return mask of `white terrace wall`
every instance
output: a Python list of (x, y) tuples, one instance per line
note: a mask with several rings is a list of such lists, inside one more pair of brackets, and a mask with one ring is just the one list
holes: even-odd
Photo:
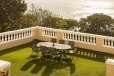
[(85, 49), (89, 49), (97, 51), (109, 53), (114, 54), (114, 37), (110, 37), (106, 36), (97, 35), (85, 33), (76, 32), (65, 30), (56, 29), (43, 27), (38, 26), (36, 27), (29, 28), (18, 30), (12, 31), (1, 33), (0, 34), (0, 50), (1, 50), (13, 47), (20, 45), (25, 44), (32, 41), (32, 39), (38, 39), (44, 41), (51, 41), (51, 38), (55, 38), (59, 41), (60, 40), (65, 40), (65, 42), (67, 45), (68, 41), (74, 41), (75, 43), (75, 47), (83, 48)]
[(59, 41), (60, 40), (65, 40), (66, 43), (68, 43), (68, 41), (74, 41), (75, 43), (75, 47), (83, 48), (85, 49), (89, 49), (97, 51), (109, 53), (114, 54), (114, 37), (110, 37), (106, 36), (97, 35), (85, 33), (76, 32), (65, 30), (56, 29), (43, 27), (37, 26), (38, 27), (34, 27), (36, 28), (31, 31), (33, 31), (33, 35), (35, 39), (36, 38), (43, 41), (51, 41), (51, 38), (55, 38)]
[(32, 41), (33, 38), (32, 33), (32, 29), (35, 29), (33, 28), (25, 28), (27, 29), (23, 29), (12, 31), (1, 33), (0, 34), (0, 51), (6, 49), (10, 48), (24, 44), (25, 44)]

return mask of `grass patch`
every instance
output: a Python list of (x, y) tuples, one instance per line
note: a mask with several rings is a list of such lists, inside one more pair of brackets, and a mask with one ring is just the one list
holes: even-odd
[(26, 45), (24, 46), (22, 46), (6, 50), (4, 50), (4, 51), (0, 53), (0, 59), (3, 60), (10, 61), (12, 65), (11, 66), (11, 75), (14, 76), (105, 76), (105, 63), (96, 61), (90, 59), (82, 58), (75, 56), (73, 56), (73, 60), (72, 64), (66, 64), (60, 63), (50, 60), (33, 59), (28, 59), (28, 58), (31, 54), (32, 53), (32, 49), (30, 47), (26, 47)]

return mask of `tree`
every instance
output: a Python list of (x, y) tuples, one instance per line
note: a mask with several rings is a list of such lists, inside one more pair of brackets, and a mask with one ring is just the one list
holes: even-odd
[(33, 26), (37, 26), (38, 22), (37, 21), (37, 17), (31, 14), (26, 14), (24, 15), (15, 21), (15, 23), (13, 24), (16, 30), (17, 29), (28, 28)]
[(25, 0), (0, 0), (0, 32), (3, 32), (13, 28), (13, 24), (15, 21), (17, 19), (22, 16), (25, 11), (27, 7), (27, 6), (24, 1)]
[(78, 27), (78, 21), (73, 19), (64, 19), (67, 24), (65, 27), (67, 29), (74, 27)]
[(56, 16), (56, 20), (55, 27), (59, 29), (65, 29), (66, 25), (67, 25), (66, 21), (62, 18), (57, 17), (59, 18), (57, 18)]
[(32, 5), (32, 9), (28, 11), (30, 12), (27, 12), (35, 17), (37, 17), (37, 19), (38, 25), (43, 26), (48, 26), (46, 27), (50, 26), (46, 23), (51, 23), (48, 21), (50, 21), (53, 15), (52, 12), (49, 11), (49, 10), (41, 8), (41, 7), (36, 8), (32, 3), (31, 7)]
[[(111, 34), (111, 32), (110, 29), (112, 26), (113, 25), (113, 19), (110, 16), (108, 16), (101, 13), (96, 13), (96, 14), (91, 15), (86, 18), (85, 21), (84, 20), (82, 22), (80, 22), (80, 25), (84, 24), (85, 26), (84, 27), (86, 27), (86, 29), (85, 32), (87, 32), (87, 33), (93, 33), (94, 34), (108, 35)], [(83, 23), (84, 22), (84, 23)], [(83, 27), (82, 27), (83, 28)], [(83, 30), (84, 30), (84, 29)]]
[(87, 29), (88, 27), (89, 29), (89, 25), (87, 23), (87, 19), (85, 18), (81, 18), (78, 23), (78, 27), (82, 28), (80, 30), (81, 32), (85, 32)]
[(67, 24), (63, 18), (59, 17), (52, 16), (49, 16), (44, 20), (44, 24), (48, 27), (54, 28), (63, 29), (65, 28)]
[(56, 21), (56, 17), (48, 16), (42, 20), (42, 26), (49, 27), (50, 27), (54, 28), (55, 26)]

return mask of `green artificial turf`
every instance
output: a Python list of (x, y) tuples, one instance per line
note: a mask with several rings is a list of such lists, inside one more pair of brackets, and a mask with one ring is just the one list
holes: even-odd
[(14, 48), (6, 50), (5, 50), (2, 52), (0, 52), (0, 59), (3, 60), (10, 61), (11, 63), (11, 76), (105, 76), (105, 65), (106, 67), (105, 63), (92, 60), (86, 59), (87, 58), (82, 58), (74, 56), (73, 58), (73, 62), (70, 64), (66, 64), (59, 62), (58, 62), (51, 60), (41, 60), (34, 58), (36, 59), (32, 58), (28, 58), (31, 54), (32, 53), (32, 49), (29, 47), (25, 47), (21, 46), (19, 47)]

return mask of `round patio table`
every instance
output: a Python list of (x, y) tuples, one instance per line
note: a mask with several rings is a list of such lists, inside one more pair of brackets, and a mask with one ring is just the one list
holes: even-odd
[[(43, 47), (52, 48), (49, 51), (51, 52), (48, 55), (50, 55), (52, 58), (59, 60), (59, 61), (62, 61), (67, 59), (68, 60), (68, 56), (65, 54), (65, 51), (68, 51), (69, 49), (71, 49), (71, 46), (66, 44), (52, 43), (52, 42), (41, 42), (37, 44), (37, 47), (42, 47), (43, 46)], [(69, 59), (71, 61), (71, 58)], [(56, 50), (54, 50), (55, 48)], [(44, 56), (46, 56), (45, 54)], [(60, 58), (58, 59), (58, 58)], [(57, 50), (58, 50), (58, 51)]]
[(37, 47), (44, 46), (49, 48), (53, 48), (61, 50), (66, 50), (71, 49), (71, 46), (66, 44), (62, 44), (49, 42), (41, 42), (37, 44)]

